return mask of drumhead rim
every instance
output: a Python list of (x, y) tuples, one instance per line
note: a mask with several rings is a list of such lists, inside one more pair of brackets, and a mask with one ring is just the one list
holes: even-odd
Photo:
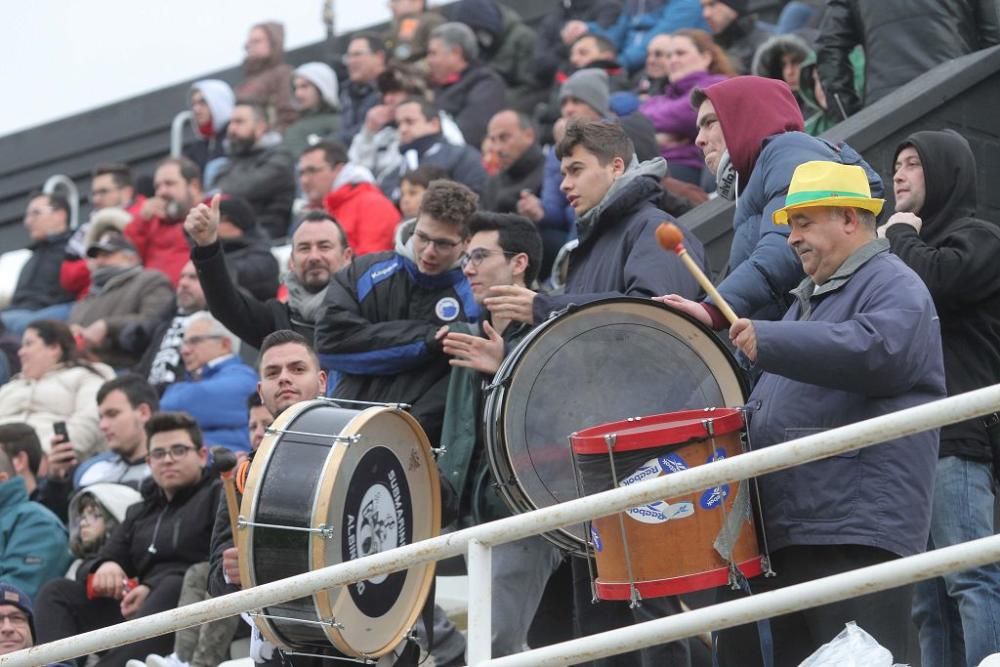
[(677, 411), (646, 416), (639, 416), (598, 425), (570, 434), (570, 441), (575, 453), (587, 455), (607, 455), (608, 447), (605, 438), (612, 435), (616, 439), (612, 447), (614, 452), (625, 452), (681, 444), (714, 436), (723, 436), (738, 432), (743, 428), (745, 422), (740, 408), (725, 407)]

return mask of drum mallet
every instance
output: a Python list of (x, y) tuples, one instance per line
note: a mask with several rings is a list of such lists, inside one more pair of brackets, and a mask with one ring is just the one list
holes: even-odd
[(213, 469), (220, 475), (223, 485), (232, 531), (235, 538), (237, 532), (238, 514), (238, 505), (234, 475), (234, 470), (239, 462), (237, 456), (226, 447), (216, 446), (211, 449), (213, 460)]
[(718, 292), (712, 283), (688, 253), (683, 244), (683, 232), (675, 225), (671, 223), (661, 223), (656, 230), (657, 241), (665, 250), (674, 252), (693, 276), (707, 295), (711, 298), (713, 303), (724, 315), (731, 325), (739, 318), (726, 301)]

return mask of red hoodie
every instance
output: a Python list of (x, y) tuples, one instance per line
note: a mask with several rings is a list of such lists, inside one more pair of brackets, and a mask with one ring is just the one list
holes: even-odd
[(327, 194), (324, 200), (325, 209), (341, 225), (356, 256), (368, 253), (393, 249), (395, 245), (394, 237), (396, 227), (401, 218), (399, 211), (375, 184), (365, 182), (360, 183), (348, 183)]

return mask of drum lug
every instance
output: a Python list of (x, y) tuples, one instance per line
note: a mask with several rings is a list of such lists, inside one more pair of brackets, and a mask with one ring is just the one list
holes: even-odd
[(335, 535), (334, 527), (326, 524), (322, 524), (315, 528), (297, 527), (247, 521), (246, 517), (240, 516), (237, 521), (237, 529), (244, 529), (248, 527), (263, 528), (268, 528), (278, 530), (315, 533), (326, 539), (333, 539)]
[(772, 569), (769, 557), (768, 555), (762, 555), (761, 558), (761, 564), (764, 574), (765, 578), (770, 578), (776, 576), (776, 572)]
[(432, 454), (437, 458), (444, 454), (448, 451), (446, 447), (438, 447), (436, 448), (431, 448)]

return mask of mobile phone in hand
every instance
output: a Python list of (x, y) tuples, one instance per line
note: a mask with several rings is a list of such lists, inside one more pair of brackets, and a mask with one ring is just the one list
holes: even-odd
[(62, 442), (69, 442), (69, 435), (67, 429), (66, 423), (63, 421), (59, 421), (54, 423), (53, 427), (54, 433)]

